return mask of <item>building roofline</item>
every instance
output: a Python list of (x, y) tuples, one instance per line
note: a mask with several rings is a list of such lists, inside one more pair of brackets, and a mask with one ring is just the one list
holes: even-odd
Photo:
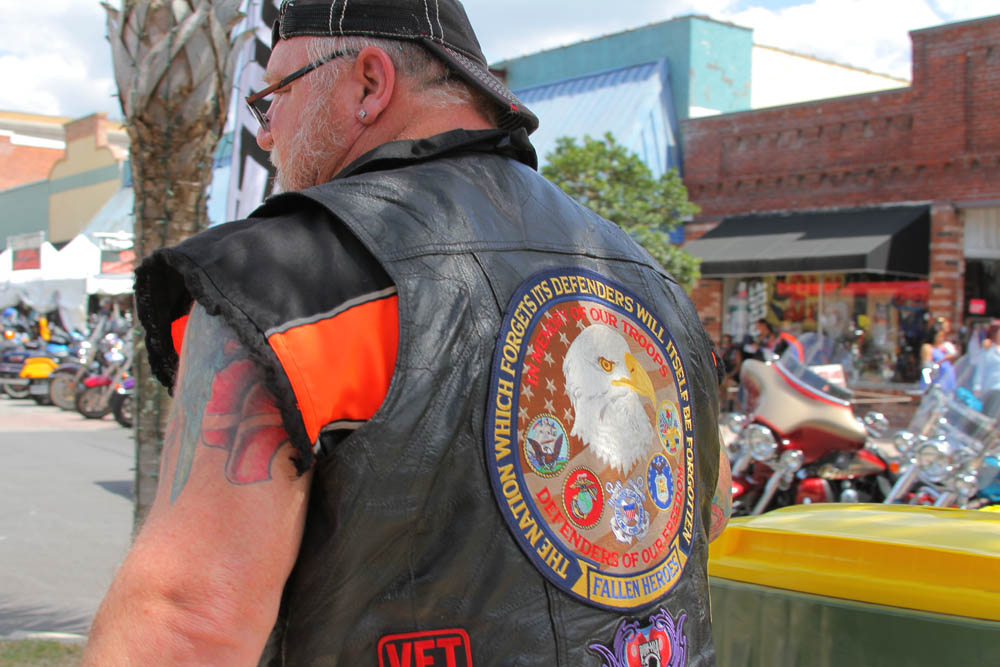
[(807, 54), (769, 45), (757, 43), (755, 42), (753, 46), (803, 58), (825, 64), (832, 65), (857, 72), (878, 76), (894, 80), (909, 86), (912, 80), (881, 72), (878, 72), (865, 68), (821, 57), (811, 54)]
[(983, 17), (947, 23), (909, 31), (909, 35), (920, 34), (935, 31), (947, 30), (957, 27), (965, 26), (976, 23), (993, 22), (1000, 20), (1000, 15), (988, 15)]
[(685, 14), (662, 21), (658, 21), (612, 33), (606, 33), (562, 45), (527, 53), (491, 63), (490, 68), (504, 69), (511, 62), (572, 47), (599, 41), (611, 37), (616, 37), (643, 30), (689, 19), (697, 19), (741, 29), (752, 33), (753, 29), (733, 23), (712, 18), (706, 15), (692, 14)]

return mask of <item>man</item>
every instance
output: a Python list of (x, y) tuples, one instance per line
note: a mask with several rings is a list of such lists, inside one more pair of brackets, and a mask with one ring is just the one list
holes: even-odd
[[(662, 664), (710, 664), (713, 660), (706, 571), (707, 541), (726, 524), (729, 483), (716, 484), (720, 461), (713, 348), (682, 289), (616, 227), (584, 210), (538, 176), (527, 134), (538, 120), (489, 72), (465, 12), (456, 0), (290, 1), (279, 12), (264, 90), (248, 99), (252, 104), (274, 92), (257, 140), (272, 156), (284, 194), (272, 198), (249, 219), (217, 227), (147, 260), (137, 273), (136, 297), (154, 371), (175, 391), (156, 501), (94, 622), (87, 664), (596, 665), (637, 648)], [(598, 326), (610, 342), (576, 346), (573, 373), (582, 374), (595, 406), (639, 405), (624, 417), (653, 424), (627, 473), (605, 464), (572, 430), (576, 418), (562, 363), (573, 343)], [(546, 465), (535, 464), (528, 442), (555, 434), (559, 445)], [(625, 632), (631, 622), (647, 629), (640, 636)], [(617, 428), (614, 415), (593, 428)]]
[[(777, 331), (766, 319), (760, 319), (755, 322), (754, 327), (759, 350), (769, 352), (780, 357), (784, 354), (787, 349), (791, 348), (799, 361), (805, 361), (804, 352), (801, 342), (793, 335), (783, 330)], [(762, 358), (762, 351), (757, 357)]]

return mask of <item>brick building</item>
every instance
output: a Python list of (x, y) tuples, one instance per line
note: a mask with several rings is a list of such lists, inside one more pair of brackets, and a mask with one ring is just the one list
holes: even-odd
[(798, 332), (834, 336), (825, 326), (867, 329), (887, 357), (894, 357), (913, 336), (905, 320), (924, 310), (957, 322), (1000, 314), (1000, 52), (1000, 16), (913, 31), (912, 85), (892, 90), (687, 120), (681, 126), (685, 180), (692, 200), (701, 206), (699, 217), (687, 226), (688, 250), (703, 258), (703, 280), (693, 295), (708, 329), (717, 336), (725, 332), (739, 335), (757, 315)]

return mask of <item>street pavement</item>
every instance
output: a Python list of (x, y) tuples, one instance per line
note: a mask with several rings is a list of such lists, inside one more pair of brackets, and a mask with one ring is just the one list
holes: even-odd
[(5, 396), (0, 397), (0, 638), (86, 635), (95, 612), (129, 544), (132, 528), (134, 451), (132, 431), (119, 426), (110, 415), (101, 420), (88, 420), (74, 412), (65, 412), (53, 406), (39, 406), (30, 400), (13, 400)]

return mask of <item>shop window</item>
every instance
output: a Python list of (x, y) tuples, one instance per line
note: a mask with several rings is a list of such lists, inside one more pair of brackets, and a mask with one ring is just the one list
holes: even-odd
[(795, 336), (801, 342), (808, 365), (840, 364), (849, 384), (913, 383), (919, 380), (919, 350), (926, 333), (929, 284), (926, 280), (871, 274), (793, 274), (726, 280), (723, 331), (753, 347), (753, 323), (764, 318), (774, 327)]

